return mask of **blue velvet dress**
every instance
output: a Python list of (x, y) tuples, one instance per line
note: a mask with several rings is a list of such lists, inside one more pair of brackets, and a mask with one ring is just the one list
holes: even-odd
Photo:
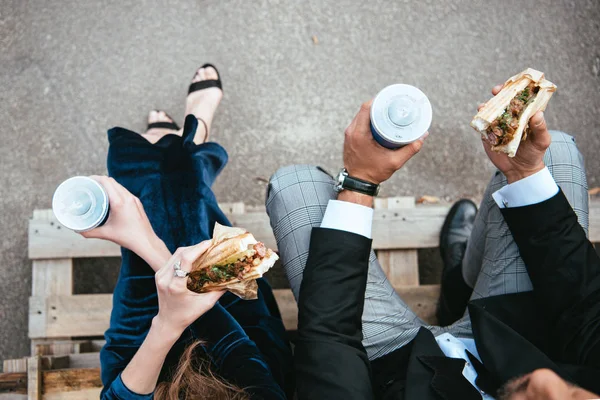
[[(182, 138), (169, 133), (153, 145), (137, 133), (121, 128), (108, 130), (109, 150), (107, 163), (109, 174), (141, 200), (154, 230), (173, 253), (178, 247), (193, 245), (210, 238), (215, 222), (231, 225), (219, 207), (210, 187), (227, 162), (226, 150), (216, 143), (194, 144), (193, 139), (199, 122), (191, 114), (186, 117)], [(227, 380), (243, 388), (254, 398), (281, 399), (292, 395), (294, 388), (292, 353), (271, 288), (265, 280), (260, 278), (258, 300), (242, 301), (229, 292), (222, 297), (218, 304), (189, 327), (168, 354), (158, 381), (169, 380), (186, 346), (198, 339), (206, 342), (202, 355), (211, 361), (213, 371)], [(145, 339), (153, 317), (158, 313), (158, 301), (153, 269), (135, 254), (123, 247), (120, 275), (113, 295), (113, 307), (109, 328), (105, 334), (106, 344), (100, 353), (103, 385), (102, 399), (147, 399), (153, 396), (133, 393), (123, 384), (120, 375)]]

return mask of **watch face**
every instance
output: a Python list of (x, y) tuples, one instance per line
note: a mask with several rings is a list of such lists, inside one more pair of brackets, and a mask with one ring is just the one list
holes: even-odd
[(344, 189), (343, 186), (345, 178), (347, 176), (347, 172), (346, 174), (345, 169), (342, 169), (338, 175), (337, 179), (337, 183), (334, 187), (334, 188), (338, 193), (342, 191)]

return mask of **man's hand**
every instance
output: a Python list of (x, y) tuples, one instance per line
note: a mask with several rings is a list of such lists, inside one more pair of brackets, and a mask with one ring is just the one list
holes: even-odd
[(354, 119), (345, 131), (344, 152), (344, 166), (348, 171), (349, 175), (372, 183), (379, 184), (387, 180), (413, 156), (419, 152), (428, 133), (427, 132), (418, 140), (399, 149), (391, 150), (380, 145), (374, 140), (370, 128), (370, 117), (371, 101), (363, 104)]
[[(551, 142), (551, 137), (548, 131), (544, 117), (543, 112), (539, 111), (530, 118), (529, 123), (530, 131), (526, 141), (520, 143), (517, 153), (514, 158), (509, 158), (507, 154), (492, 151), (489, 142), (483, 139), (482, 140), (485, 151), (492, 162), (506, 177), (509, 184), (534, 174), (542, 170), (545, 166), (543, 161), (544, 155)], [(502, 88), (502, 84), (491, 89), (494, 96), (498, 94)]]

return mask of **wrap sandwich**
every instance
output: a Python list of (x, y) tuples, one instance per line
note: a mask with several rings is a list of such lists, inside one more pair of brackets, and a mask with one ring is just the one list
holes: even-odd
[(528, 124), (530, 118), (538, 111), (544, 111), (552, 95), (557, 89), (553, 83), (545, 79), (543, 72), (530, 68), (508, 79), (500, 92), (486, 103), (482, 107), (472, 121), (471, 126), (481, 134), (483, 139), (489, 142), (493, 151), (508, 153), (508, 157), (514, 157), (521, 141), (526, 140), (529, 129)]
[(198, 258), (192, 265), (192, 269), (188, 276), (187, 286), (189, 290), (200, 293), (218, 290), (228, 290), (244, 300), (257, 299), (257, 287), (256, 279), (262, 277), (265, 272), (271, 268), (279, 257), (262, 243), (256, 240), (252, 234), (240, 228), (225, 227), (216, 222), (210, 248)]

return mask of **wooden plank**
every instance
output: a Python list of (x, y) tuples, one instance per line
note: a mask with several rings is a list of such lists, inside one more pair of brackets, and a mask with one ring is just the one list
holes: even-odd
[[(411, 286), (415, 286), (419, 285), (418, 252), (414, 249), (406, 249), (402, 250), (379, 250), (377, 253), (378, 260), (388, 279), (394, 287), (402, 285)], [(415, 209), (415, 197), (394, 197), (392, 198), (385, 198), (375, 199), (375, 208), (392, 210), (403, 209)]]
[(4, 360), (3, 363), (3, 372), (6, 373), (15, 373), (26, 372), (27, 370), (27, 358), (19, 358), (21, 359)]
[(64, 228), (58, 229), (58, 222), (38, 220), (30, 220), (28, 232), (29, 254), (29, 259), (54, 258), (91, 257), (116, 256), (120, 256), (120, 247), (111, 242), (97, 239), (86, 239), (78, 234)]
[[(100, 368), (100, 360), (99, 352), (89, 352), (91, 353), (72, 354), (56, 356), (55, 355), (41, 356), (41, 366), (42, 370), (51, 370), (73, 368), (73, 369), (86, 368)], [(27, 373), (27, 366), (28, 358), (20, 358), (22, 359), (8, 360), (4, 360), (4, 373)]]
[(55, 393), (77, 391), (93, 388), (102, 388), (102, 383), (100, 377), (100, 368), (80, 368), (78, 369), (74, 369), (52, 370), (43, 372), (44, 392), (45, 395)]
[[(68, 335), (75, 336), (91, 336), (102, 335), (108, 327), (112, 305), (112, 294), (94, 294), (92, 295), (54, 296), (47, 299), (49, 308), (55, 307), (48, 311), (53, 318), (49, 322), (47, 329), (47, 337)], [(435, 314), (435, 303), (439, 294), (439, 285), (429, 285), (414, 287), (398, 287), (397, 289), (400, 295), (407, 304), (420, 317), (425, 320), (430, 320)], [(275, 289), (274, 294), (280, 309), (286, 330), (297, 330), (297, 306), (290, 289)], [(30, 300), (35, 301), (32, 297)]]
[[(108, 327), (112, 305), (112, 294), (89, 295), (83, 294), (84, 295), (64, 296), (49, 296), (42, 301), (38, 298), (34, 297), (30, 297), (30, 314), (38, 312), (38, 308), (39, 304), (44, 304), (46, 308), (42, 311), (48, 316), (43, 337), (48, 338), (69, 336), (101, 336)], [(29, 331), (30, 338), (36, 338), (37, 331)]]
[[(420, 286), (404, 286), (396, 287), (396, 290), (405, 303), (413, 310), (418, 317), (422, 319), (425, 323), (432, 324), (436, 323), (435, 313), (439, 296), (440, 285), (422, 285)], [(284, 323), (287, 330), (297, 330), (297, 315), (298, 311), (296, 302), (290, 289), (275, 289), (274, 294), (281, 312)]]
[[(373, 249), (410, 249), (436, 247), (439, 243), (439, 232), (449, 208), (448, 206), (418, 206), (411, 210), (375, 210), (373, 225)], [(56, 222), (33, 219), (29, 224), (29, 258), (36, 259), (120, 256), (120, 247), (110, 242), (97, 239), (86, 239), (75, 233), (66, 229), (56, 229)], [(233, 225), (245, 228), (254, 234), (257, 239), (266, 243), (270, 247), (276, 250), (276, 244), (267, 214), (261, 212), (232, 213), (227, 215)]]
[[(71, 295), (73, 292), (73, 263), (71, 258), (64, 259), (55, 259), (33, 260), (32, 267), (32, 295), (39, 299), (35, 305), (36, 312), (29, 312), (29, 331), (33, 333), (36, 337), (42, 337), (45, 335), (47, 322), (49, 317), (46, 312), (45, 297), (53, 295)], [(31, 354), (35, 355), (39, 354), (35, 350), (38, 344), (35, 340), (31, 342)]]
[(103, 339), (98, 339), (96, 340), (91, 340), (90, 343), (91, 343), (91, 347), (90, 352), (98, 352), (103, 348), (106, 343), (107, 342)]
[(70, 361), (68, 355), (63, 355), (61, 356), (46, 356), (40, 357), (41, 359), (42, 370), (65, 369), (69, 368)]
[(71, 369), (94, 368), (100, 368), (100, 356), (98, 352), (93, 353), (72, 354), (57, 356), (42, 356), (42, 366), (43, 370)]
[[(375, 210), (373, 229), (374, 249), (412, 249), (434, 247), (439, 246), (439, 231), (450, 206), (417, 205), (413, 210), (396, 212), (387, 210)], [(29, 258), (35, 259), (46, 258), (56, 258), (120, 256), (120, 248), (112, 243), (96, 239), (86, 239), (75, 233), (63, 228), (59, 229), (56, 221), (50, 210), (35, 210), (33, 219), (29, 222)], [(258, 239), (264, 241), (272, 248), (276, 248), (268, 217), (261, 206), (255, 207), (245, 206), (245, 214), (227, 213), (228, 217), (238, 225), (244, 227), (255, 234)], [(600, 242), (600, 199), (591, 199), (590, 204), (590, 241), (595, 242)], [(37, 217), (44, 214), (45, 219)]]
[[(46, 297), (40, 296), (42, 297), (30, 297), (29, 301), (28, 330), (30, 338), (42, 338), (46, 337), (47, 325), (47, 310)], [(35, 350), (36, 344), (32, 340), (31, 346), (32, 348), (31, 355), (37, 355)]]
[(242, 202), (236, 202), (232, 203), (223, 203), (219, 204), (219, 206), (224, 213), (227, 214), (241, 214), (245, 212), (245, 204)]
[(430, 325), (437, 325), (436, 310), (440, 293), (440, 285), (421, 285), (419, 286), (413, 286), (397, 287), (396, 289), (399, 295), (402, 299), (421, 320)]
[(32, 350), (32, 355), (53, 355), (57, 356), (90, 352), (99, 351), (99, 349), (94, 347), (92, 341), (88, 340), (73, 340), (51, 339), (53, 340), (36, 339), (35, 342), (36, 343)]
[(273, 292), (279, 308), (282, 318), (283, 323), (287, 331), (288, 330), (297, 330), (298, 322), (298, 309), (296, 301), (291, 290), (289, 289), (274, 289)]
[(0, 391), (0, 400), (27, 400), (27, 394), (6, 393), (1, 393)]
[(43, 370), (71, 369), (92, 368), (100, 368), (100, 357), (98, 352), (93, 353), (72, 354), (57, 356), (41, 356)]
[(38, 356), (28, 358), (27, 373), (27, 388), (28, 400), (42, 400), (42, 375), (41, 358)]
[(50, 221), (54, 219), (55, 218), (52, 209), (35, 209), (33, 212), (33, 219), (36, 219)]
[(589, 206), (589, 238), (591, 242), (596, 243), (600, 242), (600, 198), (596, 198), (594, 199), (590, 199)]
[(71, 258), (57, 259), (34, 260), (32, 264), (32, 296), (69, 295), (73, 293), (73, 263)]
[(69, 360), (69, 368), (74, 368), (78, 369), (85, 368), (100, 368), (100, 356), (98, 352), (92, 353), (72, 354), (68, 356)]
[(64, 392), (44, 393), (43, 400), (99, 400), (102, 387), (99, 388), (92, 388), (84, 389), (76, 391), (68, 392)]
[(16, 393), (27, 394), (27, 372), (20, 372), (18, 373), (0, 373), (0, 393)]

